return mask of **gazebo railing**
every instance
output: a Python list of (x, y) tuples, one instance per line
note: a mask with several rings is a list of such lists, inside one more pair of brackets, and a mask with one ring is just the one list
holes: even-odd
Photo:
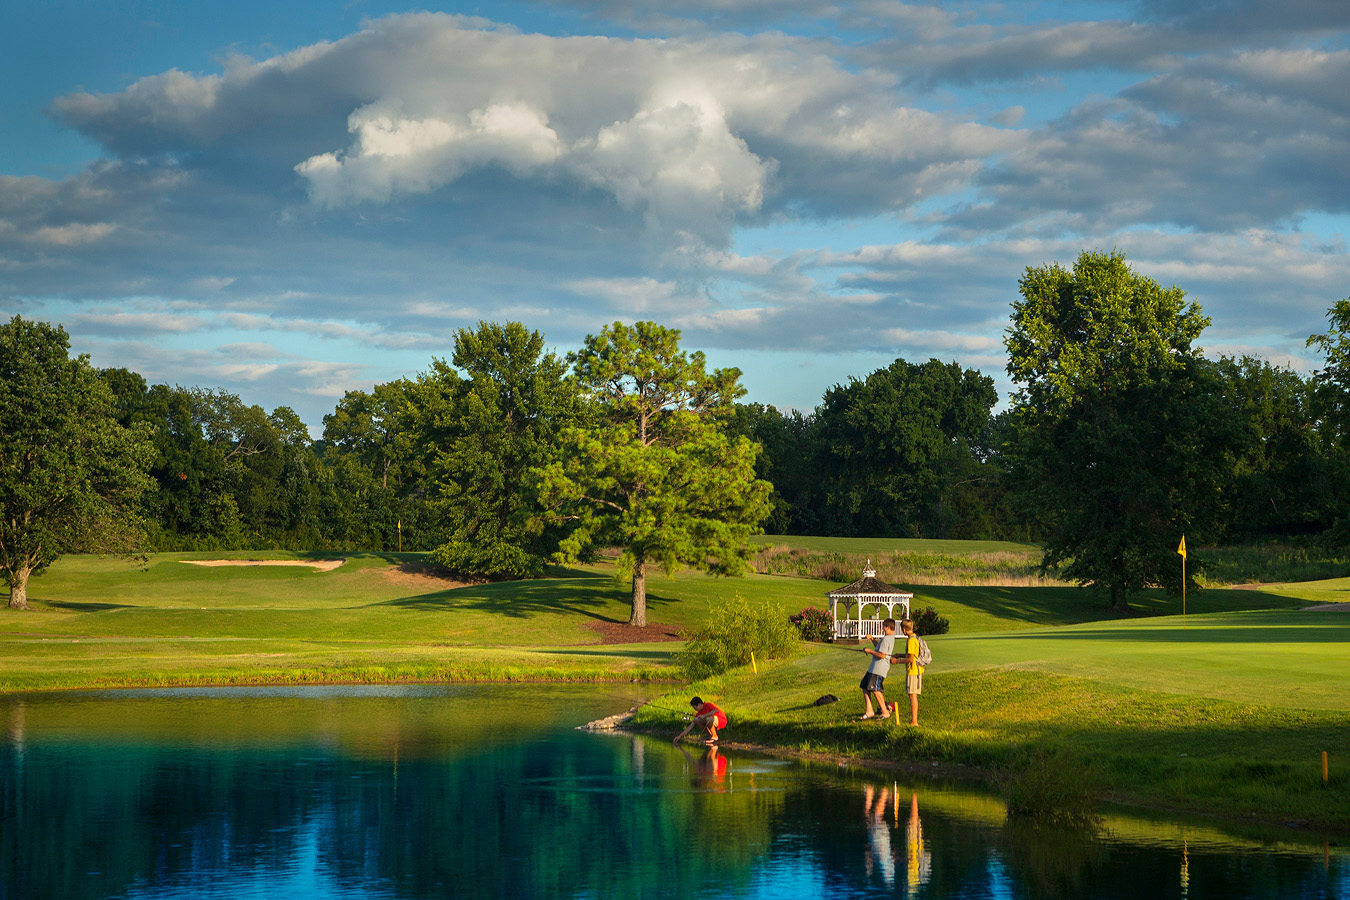
[(863, 639), (878, 638), (883, 636), (882, 619), (841, 619), (837, 621), (836, 639)]

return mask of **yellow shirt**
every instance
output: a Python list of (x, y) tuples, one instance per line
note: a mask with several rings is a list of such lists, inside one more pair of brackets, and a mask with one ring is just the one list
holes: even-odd
[(906, 646), (905, 653), (909, 658), (906, 662), (906, 675), (922, 674), (924, 671), (924, 667), (918, 663), (917, 657), (920, 651), (919, 640), (916, 636), (910, 636), (906, 637)]

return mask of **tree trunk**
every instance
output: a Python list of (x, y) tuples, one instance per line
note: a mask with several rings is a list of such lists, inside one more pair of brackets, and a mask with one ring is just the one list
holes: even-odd
[(1124, 585), (1116, 583), (1111, 585), (1112, 607), (1113, 611), (1121, 613), (1129, 613), (1130, 607)]
[(29, 610), (26, 598), (26, 587), (31, 568), (21, 567), (14, 571), (14, 578), (11, 586), (9, 608), (14, 609)]
[(634, 564), (632, 582), (632, 606), (629, 624), (635, 626), (646, 627), (646, 581), (645, 558), (638, 556), (635, 560)]

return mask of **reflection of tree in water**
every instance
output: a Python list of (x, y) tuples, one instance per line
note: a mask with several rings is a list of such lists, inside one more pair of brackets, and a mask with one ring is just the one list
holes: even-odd
[(1027, 896), (1052, 900), (1084, 896), (1088, 885), (1097, 881), (1094, 877), (1107, 859), (1107, 851), (1097, 829), (1044, 826), (1011, 820), (1004, 827), (999, 841), (1008, 872), (1025, 887)]
[(631, 742), (578, 735), (591, 752), (571, 753), (554, 742), (527, 743), (461, 758), (352, 759), (317, 753), (242, 751), (224, 753), (163, 747), (27, 746), (21, 765), (13, 742), (0, 747), (0, 811), (7, 826), (0, 836), (0, 896), (91, 898), (122, 894), (139, 885), (192, 884), (261, 871), (286, 872), (293, 868), (303, 840), (315, 842), (323, 875), (343, 885), (380, 885), (405, 897), (535, 897), (589, 895), (621, 898), (680, 893), (746, 884), (769, 843), (769, 822), (780, 817), (783, 793), (736, 791), (725, 768), (727, 791), (719, 794), (692, 785), (679, 755), (669, 751), (634, 753)]

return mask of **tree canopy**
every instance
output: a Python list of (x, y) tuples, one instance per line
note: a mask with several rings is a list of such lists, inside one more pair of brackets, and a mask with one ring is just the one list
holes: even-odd
[(480, 322), (476, 329), (456, 331), (453, 364), (463, 376), (456, 376), (438, 359), (430, 374), (454, 384), (431, 426), (437, 451), (432, 466), (434, 505), (447, 538), (433, 556), (451, 571), (493, 578), (537, 575), (558, 544), (560, 530), (546, 520), (538, 499), (538, 482), (531, 473), (548, 462), (565, 427), (577, 424), (582, 414), (580, 397), (563, 361), (544, 349), (544, 336), (514, 322), (504, 325)]
[(83, 356), (69, 358), (69, 339), (63, 328), (15, 317), (0, 328), (0, 574), (10, 589), (10, 607), (27, 609), (27, 580), (47, 567), (63, 553), (74, 550), (129, 551), (135, 547), (140, 533), (134, 504), (151, 483), (147, 475), (153, 452), (146, 428), (124, 428), (116, 419), (113, 393)]
[(1045, 541), (1044, 564), (1076, 582), (1108, 588), (1115, 607), (1126, 607), (1128, 595), (1148, 585), (1180, 585), (1175, 549), (1196, 511), (1211, 503), (1231, 437), (1219, 391), (1194, 342), (1210, 322), (1177, 286), (1165, 288), (1132, 270), (1122, 252), (1082, 252), (1071, 271), (1056, 264), (1026, 269), (1005, 341), (1009, 353), (1008, 372), (1018, 386), (1012, 402), (1011, 480), (1037, 519)]

